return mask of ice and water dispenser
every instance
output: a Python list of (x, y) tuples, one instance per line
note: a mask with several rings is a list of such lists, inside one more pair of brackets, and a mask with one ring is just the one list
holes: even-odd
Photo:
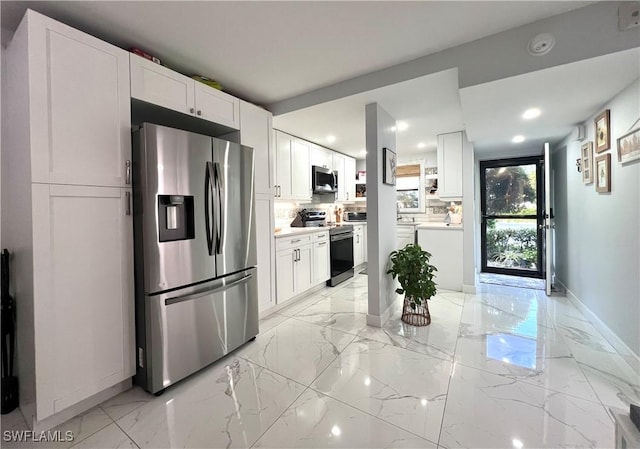
[(158, 195), (158, 215), (159, 237), (160, 242), (165, 242), (183, 240), (194, 239), (195, 235), (194, 218), (194, 197), (181, 195)]

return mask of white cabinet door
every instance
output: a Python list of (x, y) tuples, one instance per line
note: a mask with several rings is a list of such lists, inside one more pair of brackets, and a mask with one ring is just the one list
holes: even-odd
[(348, 201), (354, 201), (356, 197), (355, 194), (355, 188), (356, 166), (356, 159), (349, 157), (345, 157), (345, 163), (344, 168), (345, 200)]
[(336, 196), (337, 201), (346, 201), (346, 189), (345, 166), (345, 158), (342, 154), (334, 153), (333, 158), (333, 166), (335, 171), (337, 171), (338, 181), (338, 192)]
[(131, 97), (164, 107), (172, 110), (191, 115), (195, 115), (195, 104), (194, 95), (195, 81), (190, 78), (139, 56), (131, 53), (130, 57), (131, 71)]
[(195, 104), (196, 116), (206, 120), (224, 125), (234, 129), (239, 129), (239, 99), (236, 98), (226, 93), (197, 81), (193, 81), (195, 85)]
[(291, 168), (292, 198), (298, 200), (310, 200), (312, 195), (311, 182), (311, 171), (309, 155), (310, 149), (310, 143), (297, 139), (293, 141), (291, 156)]
[(327, 149), (315, 144), (311, 144), (310, 153), (310, 162), (312, 166), (318, 166), (323, 167), (329, 169), (333, 169), (333, 152)]
[(368, 226), (364, 224), (363, 229), (363, 261), (366, 262), (368, 261), (368, 250), (367, 246), (368, 234), (367, 229), (368, 231)]
[(297, 252), (292, 249), (282, 250), (276, 253), (276, 281), (277, 303), (280, 304), (293, 297), (296, 293), (296, 288), (295, 281)]
[(272, 113), (245, 101), (241, 101), (240, 106), (241, 144), (254, 148), (255, 194), (267, 194), (271, 195), (273, 191), (273, 183), (271, 177), (272, 170), (271, 145), (272, 123)]
[(313, 245), (308, 245), (297, 248), (298, 256), (297, 260), (295, 263), (295, 272), (296, 294), (299, 294), (309, 289), (313, 286), (314, 282), (312, 261), (313, 255), (312, 256)]
[(364, 262), (364, 248), (363, 227), (362, 225), (354, 226), (354, 239), (353, 243), (354, 259), (354, 266), (358, 266)]
[(266, 310), (275, 305), (272, 286), (273, 280), (274, 256), (273, 258), (275, 246), (273, 232), (273, 199), (270, 195), (258, 194), (255, 200), (256, 228), (257, 259), (258, 263), (257, 268), (257, 275), (259, 302), (259, 307), (260, 311)]
[(38, 420), (56, 413), (132, 376), (135, 372), (134, 355), (134, 300), (132, 239), (133, 229), (130, 205), (130, 190), (117, 188), (33, 184), (34, 286), (36, 299), (35, 306), (37, 384), (38, 396)]
[(324, 282), (330, 278), (330, 262), (329, 241), (322, 241), (320, 242), (315, 242), (313, 246), (313, 276), (314, 274), (313, 284), (317, 285)]
[(275, 178), (275, 198), (290, 199), (292, 198), (292, 192), (291, 188), (292, 182), (291, 178), (292, 174), (291, 157), (293, 141), (293, 137), (278, 131), (276, 133), (276, 155), (275, 159), (276, 163)]
[(437, 193), (440, 198), (462, 198), (462, 132), (456, 132), (438, 136), (437, 158), (438, 172), (438, 189)]
[(129, 73), (129, 57), (128, 52), (34, 12), (28, 10), (29, 96), (32, 159), (32, 182), (46, 183), (125, 187), (126, 161), (131, 159), (131, 133)]

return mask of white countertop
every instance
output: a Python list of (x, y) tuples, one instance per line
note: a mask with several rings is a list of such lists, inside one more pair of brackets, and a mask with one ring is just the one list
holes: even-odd
[(328, 232), (330, 227), (284, 227), (279, 231), (274, 233), (275, 238), (298, 235), (302, 234), (324, 232)]
[(420, 224), (417, 228), (418, 231), (423, 230), (443, 230), (462, 231), (463, 229), (462, 224), (450, 224), (434, 222), (424, 223)]

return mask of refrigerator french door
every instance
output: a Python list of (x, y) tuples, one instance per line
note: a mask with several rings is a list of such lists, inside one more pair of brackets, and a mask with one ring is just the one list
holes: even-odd
[(136, 331), (138, 356), (136, 382), (152, 393), (160, 392), (170, 385), (211, 363), (253, 338), (258, 332), (258, 316), (253, 171), (253, 149), (233, 143), (163, 126), (145, 123), (134, 134), (133, 186), (134, 190), (134, 222), (136, 281)]

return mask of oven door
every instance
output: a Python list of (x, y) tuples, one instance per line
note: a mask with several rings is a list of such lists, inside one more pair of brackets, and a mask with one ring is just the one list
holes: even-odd
[(346, 233), (331, 236), (330, 243), (331, 277), (334, 277), (351, 269), (354, 267), (353, 244), (353, 233)]

